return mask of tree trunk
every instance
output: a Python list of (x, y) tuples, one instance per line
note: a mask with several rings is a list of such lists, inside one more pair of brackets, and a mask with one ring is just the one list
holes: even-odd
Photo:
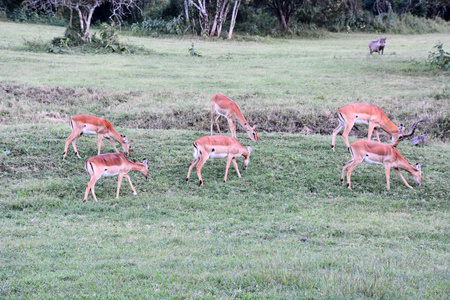
[(229, 10), (230, 5), (230, 1), (227, 0), (225, 5), (222, 7), (219, 18), (218, 27), (217, 37), (220, 37), (223, 25), (226, 20)]
[(233, 32), (236, 21), (236, 19), (241, 0), (236, 0), (234, 5), (232, 14), (230, 28), (228, 34), (228, 39), (231, 39)]
[(184, 0), (184, 3), (185, 13), (186, 20), (189, 24), (189, 13), (188, 4), (188, 0)]
[(283, 29), (286, 30), (288, 29), (288, 22), (286, 21), (285, 12), (283, 11), (283, 7), (281, 2), (282, 1), (278, 0), (278, 5), (280, 20), (280, 24)]
[(210, 34), (209, 35), (210, 37), (214, 36), (217, 27), (217, 23), (219, 18), (219, 16), (223, 0), (217, 0), (216, 7), (216, 11), (213, 22)]

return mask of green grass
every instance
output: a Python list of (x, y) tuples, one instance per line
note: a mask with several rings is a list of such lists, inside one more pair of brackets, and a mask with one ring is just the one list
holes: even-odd
[[(429, 144), (418, 148), (405, 141), (397, 149), (411, 164), (421, 163), (424, 175), (422, 187), (414, 186), (411, 175), (403, 173), (414, 189), (407, 189), (395, 172), (391, 173), (391, 190), (387, 192), (384, 167), (362, 163), (352, 174), (352, 192), (340, 184), (342, 164), (350, 159), (342, 137), (337, 137), (336, 152), (330, 150), (331, 136), (327, 135), (338, 124), (334, 113), (340, 106), (357, 101), (374, 103), (383, 107), (396, 123), (409, 122), (421, 116), (433, 117), (433, 124), (443, 124), (449, 113), (448, 75), (429, 68), (423, 63), (435, 40), (450, 41), (447, 35), (389, 36), (385, 56), (367, 55), (367, 44), (373, 35), (336, 35), (324, 40), (265, 40), (259, 43), (193, 40), (205, 57), (189, 57), (187, 49), (192, 41), (188, 39), (158, 39), (123, 37), (127, 42), (154, 50), (150, 55), (98, 55), (73, 53), (66, 55), (27, 52), (20, 37), (49, 39), (63, 33), (62, 28), (0, 22), (0, 55), (0, 297), (7, 299), (30, 298), (244, 298), (279, 298), (350, 299), (384, 298), (447, 299), (449, 292), (449, 227), (450, 156), (447, 139), (433, 139), (428, 126), (419, 126), (419, 131), (430, 135)], [(76, 158), (70, 145), (66, 161), (61, 160), (65, 139), (70, 135), (69, 116), (81, 113), (95, 114), (111, 120), (118, 132), (127, 136), (132, 144), (132, 158), (149, 160), (150, 180), (137, 173), (129, 174), (139, 195), (133, 196), (127, 181), (123, 182), (119, 199), (115, 199), (117, 177), (103, 178), (96, 185), (97, 203), (90, 194), (87, 203), (81, 203), (89, 179), (83, 165), (84, 160), (96, 154), (96, 137), (82, 135), (77, 145), (83, 159)], [(209, 99), (219, 91), (236, 99), (251, 123), (258, 120), (260, 144), (254, 145), (238, 126), (238, 137), (244, 146), (254, 147), (249, 167), (239, 179), (231, 168), (224, 184), (225, 160), (208, 161), (202, 169), (204, 186), (200, 188), (195, 171), (188, 185), (184, 181), (192, 158), (192, 141), (209, 133)], [(360, 130), (353, 130), (352, 142), (367, 135), (367, 127), (360, 126)], [(104, 140), (102, 152), (112, 152), (111, 146)]]

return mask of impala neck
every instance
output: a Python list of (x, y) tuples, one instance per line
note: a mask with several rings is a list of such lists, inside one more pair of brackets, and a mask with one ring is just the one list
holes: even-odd
[(398, 133), (399, 127), (397, 126), (390, 120), (386, 117), (386, 118), (384, 121), (384, 123), (382, 127), (381, 125), (381, 129), (388, 133), (392, 136), (398, 136)]
[(392, 166), (406, 171), (410, 173), (411, 174), (417, 173), (418, 171), (417, 169), (410, 164), (398, 153), (395, 154), (397, 154), (397, 158), (396, 163)]
[(110, 137), (112, 138), (121, 144), (125, 144), (124, 139), (113, 127), (110, 131)]
[(246, 124), (248, 126), (250, 127), (250, 126), (243, 115), (239, 110), (236, 115), (236, 119), (244, 128)]
[(143, 173), (145, 173), (146, 168), (142, 165), (144, 164), (138, 163), (130, 162), (130, 167), (131, 171), (137, 171)]

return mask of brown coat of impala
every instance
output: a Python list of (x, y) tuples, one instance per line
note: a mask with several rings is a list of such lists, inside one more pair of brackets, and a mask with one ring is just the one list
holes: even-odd
[(420, 164), (417, 164), (415, 168), (407, 162), (400, 154), (398, 150), (393, 146), (371, 141), (361, 140), (351, 144), (349, 148), (349, 151), (353, 159), (344, 164), (341, 177), (341, 183), (344, 184), (345, 173), (347, 173), (347, 185), (350, 190), (351, 188), (351, 172), (364, 160), (369, 163), (376, 164), (380, 164), (384, 165), (385, 169), (387, 185), (387, 189), (390, 190), (390, 169), (393, 168), (394, 170), (400, 177), (407, 187), (412, 188), (407, 182), (400, 171), (400, 169), (404, 170), (410, 173), (415, 181), (419, 186), (422, 185), (422, 174)]
[(332, 135), (332, 150), (335, 151), (335, 140), (338, 133), (344, 128), (344, 131), (342, 135), (348, 148), (350, 145), (348, 141), (348, 135), (355, 124), (365, 124), (369, 126), (368, 133), (368, 139), (370, 142), (373, 132), (375, 131), (378, 142), (380, 142), (379, 133), (377, 129), (378, 127), (391, 135), (392, 145), (395, 147), (405, 138), (413, 135), (418, 123), (427, 120), (421, 120), (417, 121), (412, 125), (409, 133), (405, 134), (404, 131), (405, 127), (401, 124), (399, 128), (392, 122), (378, 106), (374, 105), (359, 103), (347, 105), (339, 109), (337, 115), (338, 115), (339, 123)]
[(187, 184), (189, 181), (190, 174), (195, 165), (198, 177), (200, 181), (200, 185), (204, 185), (201, 174), (201, 170), (205, 162), (210, 158), (227, 158), (226, 170), (224, 180), (226, 183), (229, 166), (232, 161), (239, 178), (241, 177), (235, 157), (243, 156), (243, 169), (246, 170), (248, 166), (250, 158), (250, 154), (252, 150), (251, 147), (244, 148), (240, 142), (235, 137), (221, 136), (206, 136), (196, 140), (193, 144), (194, 150), (194, 154), (193, 152), (194, 159), (190, 165), (186, 179)]
[(71, 118), (70, 123), (72, 130), (72, 134), (66, 139), (65, 146), (63, 156), (63, 161), (67, 154), (68, 147), (71, 142), (73, 146), (75, 153), (77, 157), (81, 158), (78, 151), (77, 152), (76, 143), (77, 139), (83, 134), (98, 135), (98, 154), (100, 154), (101, 146), (103, 137), (112, 145), (116, 152), (119, 152), (116, 147), (114, 143), (111, 139), (115, 140), (121, 144), (124, 151), (127, 155), (131, 155), (131, 146), (127, 138), (118, 134), (109, 121), (104, 119), (89, 115), (78, 115)]
[(94, 190), (95, 184), (101, 177), (105, 177), (119, 175), (116, 198), (119, 198), (119, 193), (123, 177), (127, 178), (133, 191), (133, 195), (138, 195), (132, 184), (131, 180), (127, 173), (131, 171), (137, 171), (143, 174), (148, 179), (149, 177), (147, 160), (145, 158), (142, 163), (135, 163), (130, 161), (121, 153), (109, 153), (90, 157), (85, 163), (85, 168), (91, 178), (87, 186), (83, 202), (87, 201), (89, 190), (91, 190), (95, 201), (98, 201)]
[(215, 121), (220, 136), (221, 133), (218, 120), (222, 116), (226, 117), (229, 125), (232, 137), (236, 137), (236, 122), (238, 122), (243, 126), (251, 140), (258, 143), (257, 133), (255, 129), (255, 125), (251, 128), (242, 113), (238, 105), (233, 101), (224, 95), (220, 94), (216, 94), (211, 100), (211, 137), (213, 133), (214, 115), (217, 114)]

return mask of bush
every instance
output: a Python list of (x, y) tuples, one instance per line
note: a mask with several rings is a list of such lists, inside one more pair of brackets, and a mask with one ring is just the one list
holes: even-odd
[(110, 26), (106, 23), (102, 23), (101, 28), (99, 32), (100, 36), (100, 43), (103, 48), (110, 52), (125, 53), (123, 52), (129, 53), (129, 46), (125, 43), (119, 41), (119, 32), (113, 22)]
[(146, 19), (140, 23), (136, 23), (132, 24), (131, 28), (132, 32), (138, 35), (152, 35), (154, 36), (160, 34), (170, 34), (181, 35), (184, 33), (188, 26), (185, 21), (181, 16), (181, 15), (168, 21), (161, 19)]
[(41, 12), (39, 13), (35, 11), (29, 9), (25, 7), (20, 7), (13, 10), (7, 17), (15, 22), (23, 22), (39, 24), (45, 24), (55, 26), (66, 26), (66, 21), (60, 13), (54, 13), (53, 11)]
[(450, 54), (443, 49), (443, 43), (439, 42), (433, 47), (435, 50), (434, 52), (430, 52), (427, 61), (427, 63), (431, 65), (447, 71), (450, 71)]

